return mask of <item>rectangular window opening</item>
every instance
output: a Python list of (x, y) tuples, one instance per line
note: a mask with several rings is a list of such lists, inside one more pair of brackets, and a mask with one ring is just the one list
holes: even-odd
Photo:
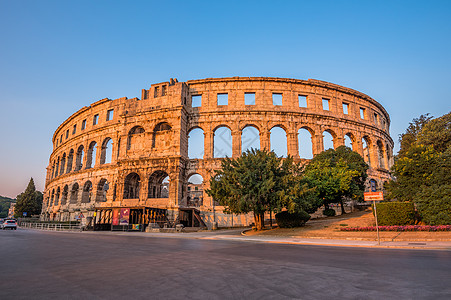
[(154, 98), (155, 98), (159, 96), (159, 87), (155, 87), (154, 92)]
[(217, 105), (219, 106), (224, 105), (228, 105), (228, 94), (226, 93), (218, 93), (217, 96)]
[(111, 110), (109, 110), (107, 111), (107, 115), (106, 120), (108, 121), (113, 119), (114, 111), (112, 108)]
[(166, 96), (167, 92), (167, 88), (164, 84), (164, 86), (162, 86), (162, 96)]
[(307, 108), (307, 96), (302, 95), (298, 95), (299, 105), (299, 107), (302, 107)]
[(273, 105), (276, 106), (282, 106), (283, 100), (283, 95), (279, 93), (273, 93), (272, 95)]
[(329, 99), (327, 99), (323, 98), (322, 101), (323, 110), (329, 111), (330, 110), (329, 105)]
[(192, 98), (192, 107), (201, 107), (202, 101), (202, 95), (193, 95)]
[(66, 132), (66, 137), (64, 138), (68, 139), (69, 135), (69, 129), (67, 129)]
[(84, 130), (86, 127), (86, 120), (85, 118), (82, 122), (81, 129), (82, 130)]
[(255, 93), (245, 93), (245, 105), (255, 105)]
[(374, 121), (377, 126), (378, 124), (378, 117), (377, 113), (374, 113)]
[(97, 113), (95, 116), (94, 114), (93, 121), (93, 125), (97, 125), (98, 123), (99, 116)]
[(74, 135), (76, 132), (76, 125), (77, 124), (73, 125), (73, 129), (72, 134)]
[(343, 114), (349, 115), (348, 114), (349, 108), (349, 104), (345, 103), (343, 103)]
[(361, 119), (365, 119), (365, 109), (364, 108), (360, 108), (360, 117)]

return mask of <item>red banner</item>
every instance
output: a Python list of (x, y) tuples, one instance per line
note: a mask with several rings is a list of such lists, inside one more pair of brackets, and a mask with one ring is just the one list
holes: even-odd
[(113, 209), (112, 225), (119, 225), (119, 218), (120, 210), (118, 209)]

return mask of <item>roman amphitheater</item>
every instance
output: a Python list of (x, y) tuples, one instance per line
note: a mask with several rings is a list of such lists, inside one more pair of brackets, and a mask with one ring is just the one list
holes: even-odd
[(322, 81), (259, 77), (234, 77), (230, 78), (212, 78), (179, 82), (175, 79), (151, 85), (149, 89), (142, 89), (141, 98), (103, 99), (81, 109), (72, 115), (58, 127), (53, 136), (53, 150), (49, 160), (41, 219), (63, 221), (79, 219), (86, 220), (97, 229), (113, 229), (121, 226), (141, 230), (150, 224), (161, 227), (180, 223), (186, 226), (233, 226), (248, 225), (254, 219), (247, 215), (231, 215), (223, 213), (224, 208), (210, 198), (204, 191), (214, 170), (219, 167), (221, 156), (237, 157), (249, 147), (272, 149), (280, 156), (290, 155), (299, 160), (308, 159), (328, 148), (346, 145), (363, 156), (369, 165), (367, 190), (381, 190), (383, 182), (389, 178), (388, 170), (392, 163), (393, 141), (389, 134), (390, 117), (382, 105), (367, 95), (352, 89)]

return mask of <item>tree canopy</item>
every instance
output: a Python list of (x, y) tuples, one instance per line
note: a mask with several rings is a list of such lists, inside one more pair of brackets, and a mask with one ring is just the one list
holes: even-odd
[[(451, 112), (441, 117), (434, 119), (429, 118), (419, 129), (416, 133), (414, 141), (410, 142), (411, 136), (407, 134), (412, 123), (401, 138), (408, 137), (410, 143), (403, 143), (407, 146), (399, 153), (391, 171), (395, 179), (388, 182), (385, 187), (388, 193), (388, 199), (397, 199), (401, 201), (413, 201), (426, 224), (451, 224), (451, 117)], [(414, 119), (414, 122), (419, 119)]]
[(210, 189), (206, 190), (207, 194), (226, 207), (226, 211), (230, 213), (246, 213), (253, 212), (256, 227), (259, 231), (264, 225), (264, 212), (278, 212), (285, 208), (292, 212), (306, 211), (311, 212), (318, 208), (312, 191), (300, 176), (300, 165), (294, 163), (291, 157), (284, 159), (277, 157), (274, 152), (252, 149), (245, 152), (238, 158), (234, 159), (226, 158), (222, 160), (221, 169), (216, 171), (210, 180)]
[(328, 209), (328, 205), (332, 203), (340, 203), (342, 208), (342, 213), (344, 213), (343, 200), (348, 199), (360, 200), (363, 199), (364, 186), (367, 175), (368, 166), (360, 155), (349, 148), (345, 146), (341, 146), (336, 149), (329, 149), (322, 152), (314, 157), (306, 166), (304, 172), (304, 179), (309, 182), (310, 186), (315, 187), (315, 192), (318, 198), (322, 200), (322, 204)]
[(17, 196), (17, 202), (15, 206), (15, 217), (22, 217), (24, 212), (27, 212), (27, 217), (31, 217), (31, 215), (40, 214), (42, 206), (43, 198), (43, 194), (36, 190), (33, 178), (31, 178), (27, 187), (25, 191)]

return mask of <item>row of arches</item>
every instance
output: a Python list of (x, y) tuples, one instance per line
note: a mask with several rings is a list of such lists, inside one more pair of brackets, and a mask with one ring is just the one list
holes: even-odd
[[(62, 189), (59, 187), (52, 189), (47, 201), (47, 206), (50, 207), (69, 204), (100, 202), (107, 202), (107, 193), (109, 189), (109, 182), (105, 179), (101, 179), (94, 190), (92, 182), (88, 180), (81, 186), (76, 182), (69, 186), (67, 183)], [(152, 173), (147, 182), (147, 198), (169, 198), (170, 178), (166, 171), (159, 170)], [(187, 206), (201, 206), (203, 201), (203, 177), (196, 173), (189, 176), (187, 180)], [(135, 171), (127, 175), (124, 180), (123, 191), (123, 199), (139, 199), (142, 192), (141, 178)], [(113, 194), (113, 200), (115, 199), (116, 189), (115, 184)]]
[[(372, 167), (379, 167), (387, 170), (391, 156), (391, 152), (388, 144), (384, 146), (381, 140), (374, 142), (369, 136), (365, 135), (358, 141), (356, 135), (351, 132), (346, 133), (341, 139), (333, 130), (328, 129), (322, 132), (320, 138), (310, 127), (303, 127), (298, 130), (296, 135), (291, 135), (291, 140), (285, 129), (280, 126), (273, 126), (269, 132), (269, 138), (268, 138), (270, 150), (274, 151), (279, 156), (286, 157), (289, 153), (293, 156), (297, 154), (300, 158), (309, 159), (313, 158), (313, 155), (319, 151), (324, 151), (331, 148), (335, 148), (342, 144), (361, 154), (367, 163)], [(234, 146), (234, 135), (229, 127), (225, 125), (219, 125), (213, 132), (212, 145), (213, 143), (212, 152), (214, 158), (232, 157)], [(189, 131), (188, 138), (188, 157), (191, 159), (203, 159), (205, 148), (204, 143), (206, 135), (201, 127), (196, 127)], [(252, 148), (261, 149), (261, 139), (262, 135), (257, 127), (252, 125), (246, 125), (236, 137), (241, 145), (240, 153)], [(290, 153), (290, 144), (297, 146), (297, 153)], [(322, 149), (318, 149), (318, 139), (321, 139)], [(373, 161), (376, 157), (377, 161)]]
[[(53, 163), (50, 176), (50, 180), (58, 176), (74, 171), (78, 171), (82, 169), (88, 169), (93, 167), (96, 165), (97, 149), (97, 141), (91, 141), (88, 147), (86, 158), (85, 155), (85, 148), (82, 144), (77, 148), (76, 153), (73, 148), (69, 150), (68, 154), (64, 153), (56, 159)], [(112, 148), (113, 140), (108, 137), (103, 140), (101, 145), (100, 160), (99, 165), (111, 163), (112, 157)]]
[(74, 204), (79, 203), (79, 199), (81, 203), (89, 203), (93, 201), (98, 202), (106, 202), (107, 198), (106, 197), (107, 192), (109, 189), (109, 182), (105, 179), (101, 179), (98, 183), (94, 195), (93, 192), (93, 183), (89, 180), (86, 181), (81, 188), (77, 182), (73, 183), (70, 188), (66, 183), (63, 188), (57, 187), (56, 189), (52, 189), (50, 196), (48, 197), (47, 206), (49, 207), (61, 205), (66, 205), (67, 203)]

